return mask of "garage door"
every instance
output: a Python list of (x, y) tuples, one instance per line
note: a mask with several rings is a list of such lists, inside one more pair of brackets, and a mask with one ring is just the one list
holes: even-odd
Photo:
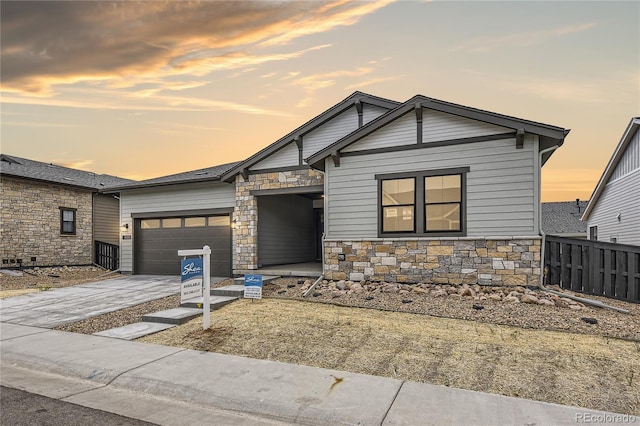
[(227, 277), (231, 275), (231, 228), (229, 215), (217, 216), (179, 217), (136, 219), (134, 239), (135, 243), (134, 260), (135, 265), (134, 274), (179, 275), (181, 258), (177, 254), (178, 250), (185, 249), (200, 249), (205, 245), (209, 245), (212, 251), (211, 258), (211, 276), (223, 276)]

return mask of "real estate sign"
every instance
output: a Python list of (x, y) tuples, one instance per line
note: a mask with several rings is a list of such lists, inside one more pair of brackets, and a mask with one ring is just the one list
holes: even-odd
[(192, 300), (202, 298), (203, 268), (203, 262), (202, 258), (189, 258), (181, 260), (181, 304)]
[(244, 298), (261, 299), (262, 295), (262, 275), (255, 275), (249, 274), (245, 276), (245, 281)]

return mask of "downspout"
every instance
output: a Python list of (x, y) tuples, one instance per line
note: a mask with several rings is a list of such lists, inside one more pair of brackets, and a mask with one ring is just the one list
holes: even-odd
[(303, 293), (303, 297), (307, 297), (314, 289), (319, 282), (323, 280), (324, 276), (325, 260), (324, 244), (325, 234), (323, 233), (321, 238), (322, 242), (322, 273), (312, 285), (310, 288)]
[[(599, 301), (583, 298), (567, 294), (546, 288), (544, 284), (544, 277), (546, 276), (545, 267), (545, 257), (546, 235), (542, 227), (542, 214), (541, 191), (541, 177), (538, 187), (538, 226), (539, 234), (542, 238), (541, 244), (540, 267), (540, 276), (539, 287), (542, 291), (590, 305), (613, 310), (619, 312), (628, 314), (630, 311), (613, 306), (605, 304)], [(543, 154), (556, 150), (561, 145), (556, 145), (540, 151), (538, 162), (541, 171), (542, 168), (542, 158)]]

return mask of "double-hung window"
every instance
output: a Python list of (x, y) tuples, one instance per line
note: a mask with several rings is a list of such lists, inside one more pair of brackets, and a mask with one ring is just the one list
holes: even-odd
[(76, 235), (76, 209), (70, 208), (60, 207), (60, 233), (63, 235)]
[(466, 197), (466, 174), (470, 168), (450, 169), (391, 174), (377, 175), (379, 191), (379, 227), (378, 232), (380, 236), (410, 236), (414, 235), (429, 236), (461, 236), (466, 235), (465, 205)]

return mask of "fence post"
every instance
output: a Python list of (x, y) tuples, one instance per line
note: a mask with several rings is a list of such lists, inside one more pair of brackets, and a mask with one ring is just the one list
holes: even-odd
[(203, 329), (206, 330), (210, 328), (210, 260), (211, 250), (209, 246), (205, 245), (203, 248), (203, 282), (204, 286), (203, 303)]

